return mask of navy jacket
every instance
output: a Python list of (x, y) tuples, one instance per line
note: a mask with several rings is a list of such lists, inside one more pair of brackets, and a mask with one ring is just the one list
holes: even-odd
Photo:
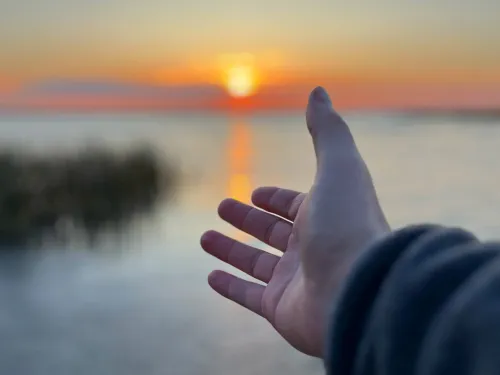
[(329, 375), (441, 375), (500, 374), (500, 243), (483, 243), (465, 230), (431, 225), (423, 225), (406, 228), (395, 232), (369, 249), (356, 264), (334, 305), (326, 350), (325, 364)]

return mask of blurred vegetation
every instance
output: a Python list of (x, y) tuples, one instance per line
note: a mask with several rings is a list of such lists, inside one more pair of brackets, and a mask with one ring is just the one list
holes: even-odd
[(0, 249), (39, 247), (51, 241), (61, 242), (66, 241), (77, 233), (91, 240), (102, 230), (111, 228), (118, 229), (124, 228), (139, 214), (151, 212), (160, 199), (169, 197), (174, 188), (177, 177), (175, 168), (163, 160), (148, 147), (144, 146), (122, 152), (114, 152), (104, 147), (91, 147), (72, 154), (58, 155), (42, 155), (19, 153), (11, 150), (0, 152)]

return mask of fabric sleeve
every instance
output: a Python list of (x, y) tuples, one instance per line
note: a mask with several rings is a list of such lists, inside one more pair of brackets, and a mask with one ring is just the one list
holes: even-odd
[(500, 243), (483, 243), (467, 231), (434, 225), (419, 225), (398, 230), (368, 249), (354, 267), (336, 301), (326, 345), (325, 365), (328, 374), (343, 375), (380, 374), (389, 375), (500, 374), (500, 257)]

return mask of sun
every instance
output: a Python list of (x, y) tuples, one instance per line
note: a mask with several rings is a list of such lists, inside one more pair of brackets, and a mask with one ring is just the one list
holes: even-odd
[(255, 93), (257, 85), (255, 69), (249, 65), (236, 65), (228, 68), (226, 72), (226, 88), (229, 94), (234, 97), (246, 97), (251, 95)]
[(256, 68), (256, 57), (250, 53), (232, 53), (230, 54), (223, 54), (218, 56), (218, 63), (220, 71), (222, 74), (222, 82), (230, 96), (237, 98), (247, 97), (253, 95), (257, 90), (259, 81), (258, 72)]

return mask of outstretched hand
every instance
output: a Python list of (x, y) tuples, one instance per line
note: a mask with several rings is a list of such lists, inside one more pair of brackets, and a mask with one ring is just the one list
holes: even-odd
[(265, 286), (242, 279), (222, 271), (213, 271), (209, 277), (209, 283), (216, 292), (267, 319), (284, 338), (297, 349), (307, 354), (319, 357), (323, 355), (323, 346), (329, 308), (341, 283), (361, 251), (390, 230), (379, 204), (368, 169), (358, 151), (347, 125), (335, 111), (325, 90), (319, 87), (311, 93), (307, 110), (307, 125), (313, 141), (317, 162), (317, 169), (314, 183), (307, 194), (274, 187), (263, 187), (253, 191), (252, 202), (258, 209), (231, 199), (224, 200), (219, 207), (219, 217), (238, 228), (284, 253), (280, 257), (239, 242), (215, 231), (206, 232), (201, 238), (201, 245), (207, 252), (266, 284)]

